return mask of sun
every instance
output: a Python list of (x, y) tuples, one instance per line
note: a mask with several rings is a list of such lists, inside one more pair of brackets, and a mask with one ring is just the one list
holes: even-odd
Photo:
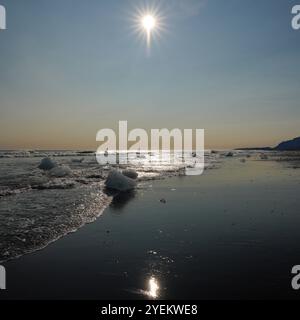
[(147, 32), (151, 32), (153, 28), (154, 29), (156, 25), (156, 20), (152, 15), (148, 14), (149, 15), (145, 15), (142, 19), (142, 25)]
[(147, 46), (147, 54), (150, 55), (150, 51), (152, 43), (156, 42), (161, 39), (163, 34), (167, 31), (166, 25), (166, 21), (165, 10), (161, 3), (152, 6), (146, 5), (139, 7), (134, 7), (130, 10), (129, 14), (129, 18), (132, 22), (132, 25), (131, 25), (133, 33), (138, 36), (139, 40), (145, 41)]
[(151, 43), (152, 32), (153, 33), (155, 28), (157, 25), (157, 19), (154, 15), (150, 14), (146, 14), (142, 16), (141, 21), (141, 26), (146, 32), (147, 46), (149, 50)]

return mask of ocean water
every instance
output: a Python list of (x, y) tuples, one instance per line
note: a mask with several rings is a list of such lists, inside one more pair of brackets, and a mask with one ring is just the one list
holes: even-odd
[[(94, 221), (112, 201), (112, 197), (104, 192), (104, 180), (112, 166), (106, 164), (109, 159), (105, 158), (103, 165), (98, 164), (94, 152), (66, 151), (0, 151), (0, 262), (2, 262), (45, 247), (50, 243), (69, 233), (74, 231), (86, 224)], [(166, 154), (161, 162), (156, 154), (143, 153), (137, 158), (131, 155), (130, 166), (139, 172), (141, 182), (180, 174), (182, 167), (176, 162), (168, 164)], [(61, 166), (68, 166), (72, 172), (70, 176), (58, 178), (51, 176), (47, 173), (37, 168), (44, 157), (49, 157), (55, 161)], [(207, 167), (213, 168), (218, 166), (218, 157), (207, 154)], [(151, 157), (152, 164), (148, 163)], [(121, 168), (127, 168), (124, 164)]]

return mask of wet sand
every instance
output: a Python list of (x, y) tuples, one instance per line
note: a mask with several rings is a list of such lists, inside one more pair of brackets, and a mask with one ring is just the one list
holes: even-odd
[[(0, 299), (149, 299), (154, 298), (149, 288), (149, 279), (154, 278), (159, 286), (157, 299), (243, 299), (300, 298), (300, 294), (291, 289), (291, 267), (300, 263), (300, 201), (299, 197), (300, 185), (300, 170), (274, 161), (258, 161), (251, 159), (243, 163), (238, 158), (226, 159), (219, 170), (206, 170), (203, 176), (189, 177), (175, 177), (160, 181), (144, 181), (134, 193), (121, 196), (112, 203), (96, 221), (48, 246), (44, 249), (3, 264), (7, 271), (7, 292), (1, 292)], [(160, 202), (165, 199), (166, 203)]]

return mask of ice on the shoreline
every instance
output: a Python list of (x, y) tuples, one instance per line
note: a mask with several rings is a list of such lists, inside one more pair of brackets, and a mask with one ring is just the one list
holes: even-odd
[(109, 174), (104, 185), (109, 189), (115, 190), (123, 192), (131, 190), (135, 188), (136, 186), (136, 181), (124, 175), (120, 172), (116, 170), (112, 170)]
[(49, 158), (43, 158), (39, 166), (38, 167), (39, 169), (47, 171), (52, 169), (56, 167), (57, 165), (58, 164), (51, 159)]
[(52, 177), (60, 178), (62, 177), (71, 176), (72, 174), (72, 170), (67, 166), (57, 166), (55, 167), (49, 171), (49, 175)]

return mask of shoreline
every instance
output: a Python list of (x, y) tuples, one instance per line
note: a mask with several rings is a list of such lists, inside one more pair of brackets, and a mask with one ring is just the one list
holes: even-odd
[[(289, 270), (299, 252), (297, 226), (300, 221), (297, 214), (298, 202), (296, 196), (299, 191), (299, 171), (293, 171), (276, 162), (251, 160), (243, 164), (237, 159), (226, 159), (219, 170), (207, 171), (200, 177), (177, 177), (149, 182), (137, 189), (133, 197), (126, 198), (107, 207), (102, 215), (93, 223), (89, 224), (53, 243), (43, 250), (3, 263), (10, 275), (8, 290), (4, 298), (41, 299), (147, 299), (147, 279), (154, 277), (160, 285), (159, 299), (187, 299), (191, 297), (201, 299), (222, 298), (280, 298), (293, 296), (293, 292), (287, 290), (290, 274)], [(166, 198), (166, 203), (159, 202), (160, 198)], [(250, 283), (242, 280), (251, 279)]]
[[(45, 249), (49, 245), (72, 233), (76, 232), (87, 224), (95, 222), (103, 213), (112, 202), (113, 201), (113, 197), (105, 192), (103, 183), (105, 179), (103, 176), (103, 168), (99, 168), (99, 172), (102, 172), (97, 177), (102, 176), (102, 179), (98, 182), (93, 182), (85, 188), (91, 188), (91, 192), (97, 192), (97, 203), (90, 204), (93, 208), (92, 213), (87, 215), (85, 211), (82, 214), (82, 218), (75, 223), (71, 224), (69, 228), (65, 228), (61, 233), (54, 237), (39, 245), (35, 245), (24, 249), (22, 253), (14, 255), (6, 259), (2, 259), (0, 262), (2, 263), (16, 259), (18, 259), (23, 256), (29, 254)], [(174, 169), (167, 171), (158, 170), (158, 171), (148, 170), (144, 171), (135, 167), (130, 167), (131, 169), (135, 169), (139, 173), (138, 184), (138, 190), (141, 184), (151, 181), (161, 180), (182, 175), (181, 170), (179, 169)], [(289, 165), (290, 162), (295, 163), (290, 159), (291, 153), (272, 153), (276, 155), (274, 159), (264, 159), (257, 153), (251, 155), (254, 161), (256, 157), (260, 161), (284, 161)], [(212, 165), (212, 167), (208, 166), (205, 171), (212, 168), (215, 169), (220, 169), (220, 162), (224, 161), (225, 157), (221, 160), (217, 160), (218, 166)], [(234, 158), (237, 159), (243, 159), (246, 154), (236, 154)], [(298, 168), (298, 161), (297, 165), (293, 165), (293, 168)], [(283, 155), (287, 157), (286, 159), (282, 159)], [(34, 190), (32, 191), (39, 193), (40, 191)], [(15, 197), (13, 195), (8, 197)], [(21, 237), (19, 240), (23, 241)], [(110, 170), (106, 170), (107, 173)], [(7, 197), (2, 197), (3, 199)]]
[[(94, 176), (93, 181), (87, 185), (85, 181), (80, 181), (75, 177), (79, 175), (74, 171), (74, 179), (79, 183), (77, 187), (73, 185), (69, 188), (68, 186), (70, 178), (66, 179), (53, 179), (57, 181), (57, 187), (51, 185), (47, 187), (32, 188), (32, 187), (23, 190), (17, 189), (16, 191), (12, 190), (11, 193), (1, 196), (0, 200), (13, 199), (17, 196), (21, 196), (27, 193), (35, 193), (38, 197), (41, 192), (56, 191), (73, 190), (75, 191), (81, 188), (92, 189), (87, 193), (97, 192), (97, 202), (94, 201), (88, 205), (94, 208), (92, 210), (93, 213), (89, 215), (86, 214), (86, 210), (82, 213), (82, 217), (76, 224), (64, 229), (58, 236), (50, 238), (39, 245), (35, 245), (24, 249), (22, 253), (13, 255), (6, 259), (0, 259), (0, 263), (2, 263), (21, 258), (22, 256), (36, 252), (44, 249), (49, 245), (72, 233), (76, 232), (87, 224), (92, 223), (100, 217), (108, 206), (112, 203), (114, 196), (118, 196), (118, 192), (112, 192), (113, 196), (106, 192), (104, 185), (105, 178), (110, 170), (117, 167), (121, 170), (122, 166), (112, 166), (106, 168), (98, 166), (95, 171), (100, 172)], [(175, 168), (167, 170), (139, 170), (135, 167), (123, 166), (123, 169), (126, 168), (136, 169), (139, 174), (138, 183), (139, 184), (149, 181), (159, 180), (181, 175), (181, 168)], [(24, 243), (26, 240), (16, 236), (16, 239)], [(42, 171), (36, 170), (37, 174), (42, 174)], [(96, 183), (95, 180), (99, 180)], [(93, 167), (91, 170), (94, 171)]]

